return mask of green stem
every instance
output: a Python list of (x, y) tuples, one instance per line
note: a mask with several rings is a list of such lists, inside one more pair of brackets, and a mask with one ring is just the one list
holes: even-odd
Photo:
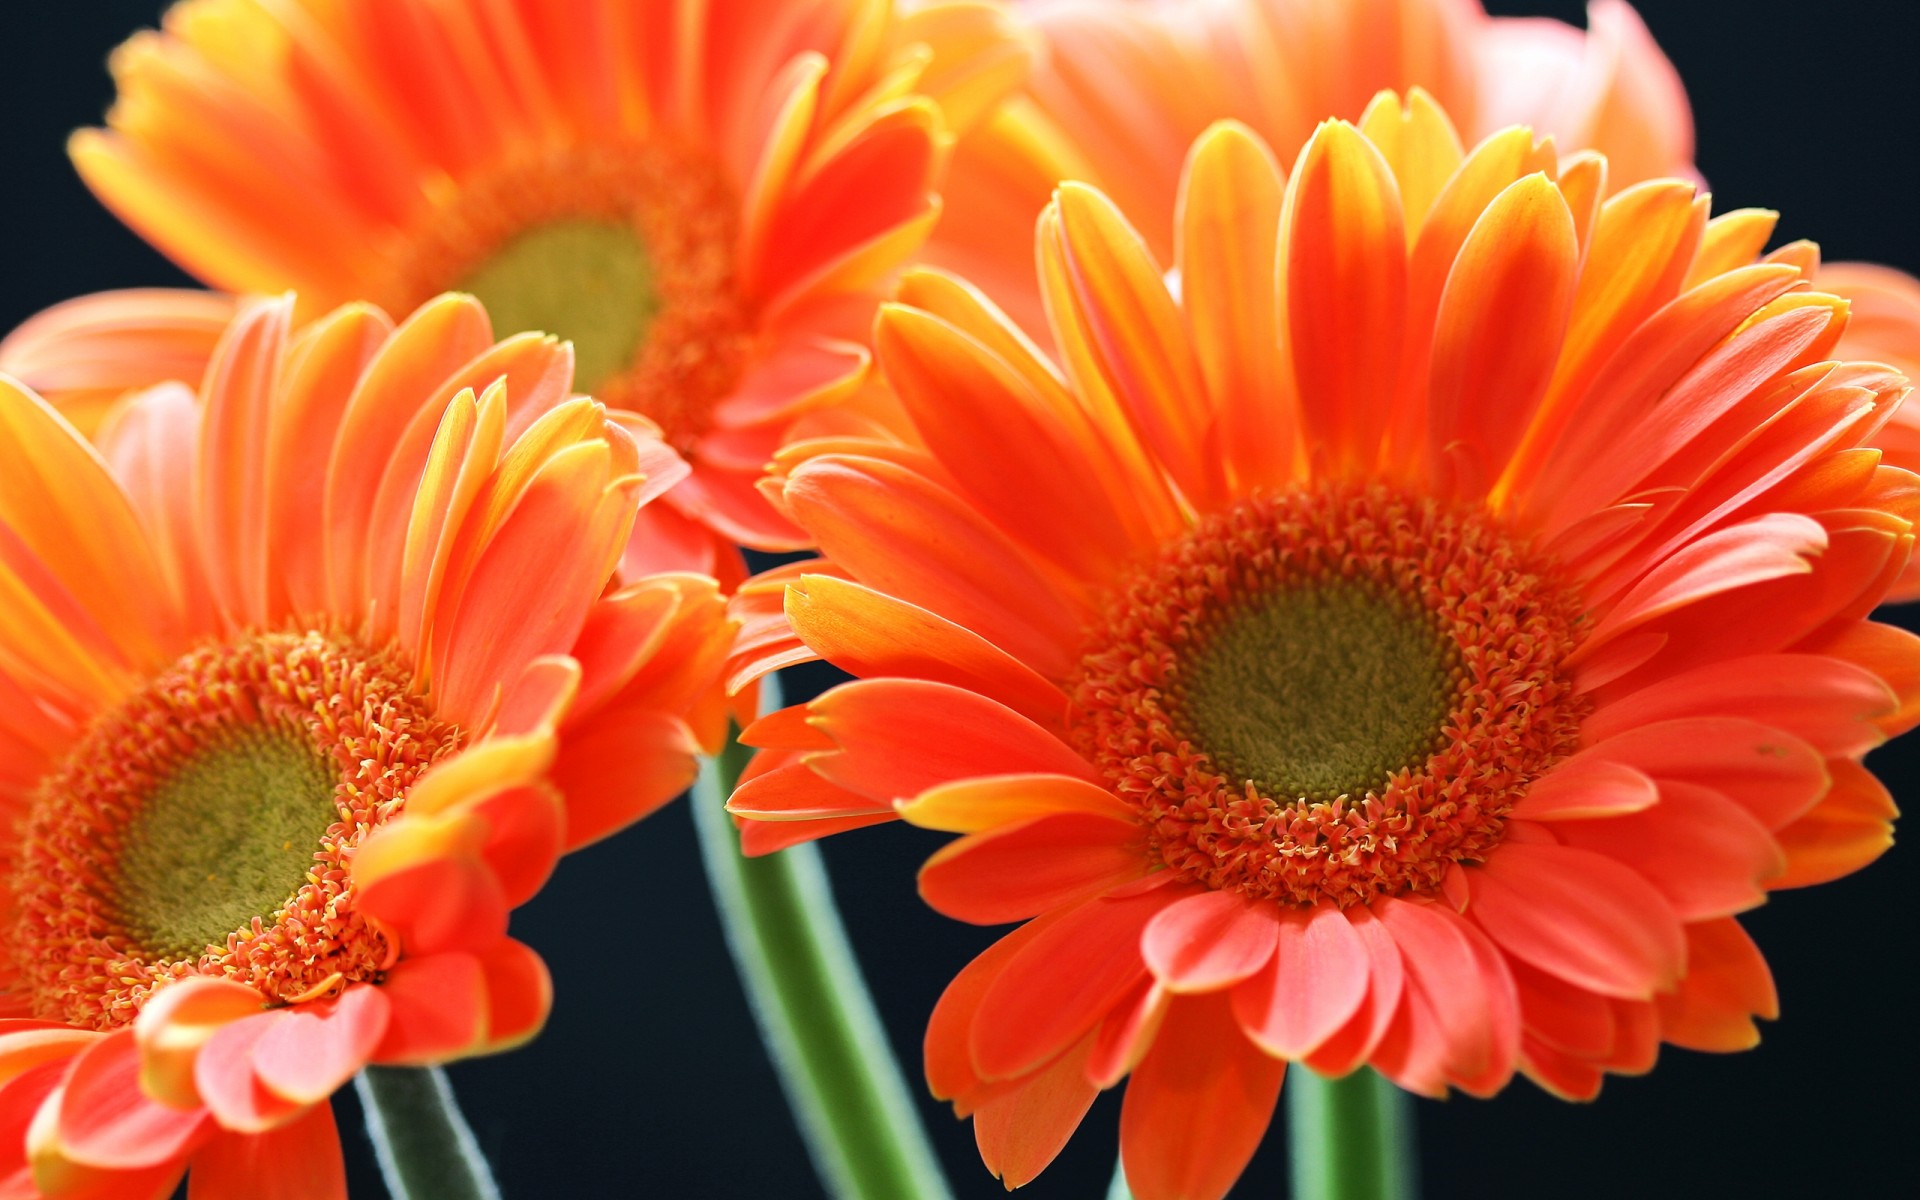
[(1293, 1200), (1416, 1200), (1417, 1182), (1413, 1154), (1413, 1106), (1410, 1096), (1371, 1070), (1363, 1069), (1338, 1080), (1328, 1080), (1303, 1067), (1289, 1069), (1286, 1086)]
[(829, 1193), (844, 1200), (945, 1200), (950, 1194), (915, 1112), (915, 1100), (900, 1073), (842, 925), (818, 849), (809, 843), (762, 858), (746, 859), (724, 805), (751, 753), (731, 739), (716, 760), (705, 762), (691, 800), (708, 878), (741, 981), (816, 1168)]
[(500, 1200), (500, 1192), (440, 1067), (421, 1068), (368, 1066), (355, 1078), (356, 1090), (364, 1108), (367, 1128), (383, 1176), (393, 1200)]

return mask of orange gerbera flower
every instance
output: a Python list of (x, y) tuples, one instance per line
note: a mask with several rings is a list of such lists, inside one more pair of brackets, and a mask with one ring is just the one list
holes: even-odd
[(506, 932), (507, 911), (538, 891), (562, 851), (606, 835), (679, 793), (725, 728), (719, 672), (734, 631), (711, 579), (662, 575), (607, 589), (638, 508), (686, 469), (655, 434), (571, 393), (571, 351), (535, 334), (494, 344), (485, 312), (468, 297), (434, 300), (397, 329), (378, 309), (351, 305), (293, 334), (291, 299), (256, 304), (225, 331), (200, 397), (172, 384), (135, 396), (107, 420), (95, 451), (33, 393), (0, 380), (0, 796), (11, 830), (1, 878), (0, 1193), (60, 1196), (166, 1196), (190, 1163), (195, 1197), (257, 1197), (263, 1172), (303, 1181), (302, 1195), (345, 1194), (328, 1096), (366, 1063), (425, 1064), (513, 1045), (539, 1030), (551, 999), (544, 965)]
[(933, 226), (949, 129), (964, 128), (1022, 75), (1026, 54), (998, 7), (975, 0), (945, 0), (897, 13), (891, 0), (295, 0), (188, 0), (168, 11), (164, 31), (133, 37), (112, 59), (120, 94), (105, 129), (80, 132), (72, 157), (94, 192), (143, 235), (208, 284), (240, 293), (295, 289), (317, 307), (365, 297), (402, 312), (447, 289), (476, 293), (502, 329), (544, 329), (574, 341), (581, 386), (612, 407), (645, 412), (692, 464), (692, 475), (646, 517), (650, 545), (685, 543), (687, 562), (711, 568), (716, 543), (665, 525), (676, 511), (732, 542), (778, 549), (801, 539), (753, 490), (770, 452), (806, 412), (859, 393), (867, 370), (866, 339), (881, 288)]
[[(1470, 143), (1505, 126), (1525, 123), (1570, 149), (1589, 148), (1607, 156), (1609, 192), (1660, 176), (1693, 176), (1694, 130), (1686, 95), (1677, 73), (1626, 0), (1591, 0), (1586, 32), (1547, 18), (1490, 18), (1477, 0), (1156, 0), (1132, 4), (1055, 0), (1028, 6), (1047, 53), (1037, 59), (1025, 90), (958, 147), (945, 189), (949, 211), (923, 257), (979, 284), (1026, 327), (1040, 329), (1044, 320), (1026, 246), (1005, 230), (1027, 227), (1063, 178), (1099, 186), (1130, 215), (1161, 262), (1172, 259), (1176, 192), (1187, 147), (1211, 122), (1233, 118), (1251, 127), (1285, 159), (1295, 155), (1323, 116), (1356, 117), (1378, 89), (1419, 87), (1436, 97)], [(1802, 243), (1773, 257), (1802, 267), (1817, 287), (1871, 309), (1870, 320), (1855, 322), (1837, 352), (1843, 358), (1908, 364), (1920, 360), (1920, 281), (1888, 268), (1841, 264), (1822, 269), (1818, 254)], [(1920, 471), (1920, 406), (1896, 417), (1880, 445), (1897, 464)], [(1742, 238), (1728, 237), (1721, 269), (1749, 261), (1765, 247), (1776, 214), (1755, 212)], [(1904, 599), (1920, 595), (1920, 571), (1897, 590)]]
[(1056, 1154), (1096, 1093), (1131, 1073), (1120, 1128), (1127, 1177), (1140, 1200), (1222, 1196), (1262, 1138), (1288, 1060), (1334, 1076), (1367, 1063), (1417, 1093), (1497, 1092), (1517, 1069), (1562, 1096), (1594, 1096), (1605, 1073), (1646, 1071), (1661, 1040), (1711, 1051), (1750, 1047), (1775, 1001), (1766, 964), (1733, 917), (1773, 889), (1832, 879), (1881, 854), (1895, 809), (1860, 757), (1920, 715), (1920, 638), (1864, 619), (1909, 557), (1917, 479), (1866, 448), (1908, 388), (1889, 368), (1828, 361), (1847, 309), (1780, 263), (1698, 274), (1745, 228), (1739, 216), (1712, 222), (1692, 182), (1650, 182), (1603, 200), (1604, 163), (1508, 129), (1463, 156), (1446, 117), (1420, 92), (1316, 131), (1289, 177), (1245, 126), (1215, 126), (1191, 150), (1170, 275), (1104, 194), (1064, 185), (1039, 222), (1039, 270), (1064, 374), (967, 284), (917, 272), (877, 325), (877, 356), (919, 436), (817, 443), (788, 453), (782, 501), (827, 555), (746, 587), (739, 677), (818, 656), (860, 677), (748, 729), (763, 753), (731, 802), (755, 851), (894, 818), (964, 835), (926, 863), (921, 894), (942, 913), (982, 924), (1027, 921), (960, 973), (934, 1012), (925, 1042), (930, 1085), (972, 1118), (986, 1164), (1012, 1186), (1027, 1182)]

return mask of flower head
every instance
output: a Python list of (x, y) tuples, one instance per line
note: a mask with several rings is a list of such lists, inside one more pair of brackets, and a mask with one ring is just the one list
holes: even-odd
[(255, 1196), (259, 1169), (336, 1182), (342, 1170), (327, 1097), (366, 1063), (430, 1063), (511, 1046), (539, 1030), (551, 999), (539, 956), (506, 935), (507, 912), (540, 889), (560, 853), (620, 828), (680, 792), (726, 721), (717, 677), (734, 630), (712, 580), (677, 574), (613, 583), (637, 511), (686, 469), (644, 422), (623, 422), (572, 391), (570, 350), (537, 334), (495, 343), (485, 311), (469, 297), (441, 297), (396, 327), (379, 309), (350, 305), (296, 331), (291, 298), (252, 305), (224, 330), (201, 395), (164, 384), (122, 402), (91, 447), (38, 396), (0, 377), (0, 588), (1, 802), (12, 831), (0, 873), (1, 1097), (0, 1174), (49, 1196), (167, 1192), (191, 1163), (196, 1196)]
[(783, 503), (825, 554), (744, 587), (737, 678), (818, 656), (859, 678), (748, 729), (763, 753), (731, 802), (753, 851), (894, 818), (963, 835), (927, 861), (919, 886), (935, 909), (971, 923), (1025, 922), (960, 973), (930, 1019), (928, 1081), (973, 1122), (986, 1164), (1014, 1186), (1039, 1173), (1101, 1090), (1129, 1075), (1120, 1136), (1129, 1183), (1143, 1200), (1224, 1195), (1265, 1130), (1288, 1061), (1333, 1075), (1367, 1064), (1419, 1094), (1497, 1092), (1517, 1070), (1562, 1096), (1592, 1097), (1606, 1073), (1648, 1070), (1661, 1041), (1712, 1051), (1750, 1047), (1775, 1004), (1768, 968), (1734, 917), (1774, 889), (1824, 881), (1868, 863), (1888, 845), (1893, 805), (1860, 756), (1920, 714), (1920, 638), (1865, 620), (1909, 557), (1914, 477), (1870, 448), (1908, 389), (1888, 368), (1830, 361), (1847, 309), (1778, 262), (1707, 270), (1745, 217), (1711, 220), (1693, 182), (1656, 180), (1606, 197), (1604, 162), (1510, 128), (1464, 154), (1444, 113), (1422, 92), (1379, 96), (1357, 124), (1323, 123), (1288, 174), (1244, 125), (1215, 125), (1194, 144), (1182, 177), (1173, 262), (1164, 265), (1106, 195), (1065, 184), (1038, 225), (1039, 270), (1058, 366), (966, 283), (918, 271), (877, 325), (878, 361), (914, 422), (909, 437), (818, 442), (783, 455)]
[[(1131, 4), (1049, 0), (1029, 6), (1034, 31), (1044, 45), (1022, 92), (957, 147), (945, 190), (949, 210), (922, 258), (973, 281), (1028, 329), (1043, 329), (1043, 306), (1025, 244), (1004, 231), (1030, 224), (1060, 180), (1086, 181), (1114, 198), (1160, 261), (1172, 261), (1177, 226), (1175, 204), (1187, 147), (1212, 122), (1233, 119), (1253, 129), (1284, 161), (1293, 158), (1325, 115), (1356, 120), (1377, 90), (1420, 88), (1436, 98), (1468, 145), (1511, 124), (1527, 124), (1568, 152), (1587, 148), (1606, 156), (1608, 193), (1662, 176), (1693, 178), (1694, 123), (1680, 78), (1627, 0), (1590, 0), (1585, 32), (1551, 19), (1489, 17), (1478, 0), (1162, 0)], [(1920, 281), (1886, 267), (1822, 263), (1816, 248), (1796, 242), (1766, 257), (1798, 266), (1821, 291), (1842, 296), (1863, 310), (1836, 352), (1840, 358), (1906, 365), (1920, 361)], [(1773, 232), (1775, 213), (1755, 210), (1727, 223), (1698, 270), (1723, 270), (1755, 261)], [(1895, 464), (1920, 471), (1920, 408), (1897, 414), (1879, 445)], [(1920, 597), (1920, 568), (1896, 588), (1896, 598)], [(1442, 180), (1431, 172), (1412, 192)]]
[(1026, 52), (994, 5), (948, 0), (908, 10), (854, 0), (518, 0), (497, 5), (466, 0), (186, 0), (168, 12), (163, 32), (135, 36), (112, 59), (120, 94), (104, 130), (81, 131), (71, 144), (75, 162), (94, 191), (141, 233), (207, 283), (239, 293), (297, 289), (316, 309), (365, 297), (402, 312), (447, 289), (477, 294), (502, 330), (543, 329), (573, 341), (579, 356), (579, 385), (613, 408), (644, 412), (693, 466), (690, 477), (642, 521), (657, 526), (678, 512), (719, 535), (702, 543), (693, 529), (658, 530), (655, 543), (682, 541), (694, 566), (711, 566), (719, 544), (788, 547), (799, 535), (752, 488), (772, 449), (811, 410), (856, 398), (866, 381), (866, 335), (882, 286), (925, 237), (940, 211), (936, 191), (951, 130), (966, 128), (1022, 73)]

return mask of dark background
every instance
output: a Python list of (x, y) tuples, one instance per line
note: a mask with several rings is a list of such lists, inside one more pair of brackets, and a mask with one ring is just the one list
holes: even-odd
[[(1568, 1106), (1520, 1080), (1498, 1099), (1419, 1103), (1420, 1144), (1426, 1197), (1911, 1196), (1920, 1177), (1912, 1008), (1920, 868), (1905, 845), (1859, 876), (1805, 892), (1782, 893), (1747, 921), (1775, 969), (1784, 1014), (1756, 1051), (1724, 1058), (1668, 1048), (1651, 1077), (1611, 1080), (1597, 1104)], [(554, 1021), (536, 1044), (509, 1055), (453, 1066), (450, 1074), (510, 1200), (556, 1197), (817, 1197), (820, 1193), (738, 990), (706, 892), (684, 804), (567, 861), (547, 890), (514, 916), (514, 931), (547, 957), (558, 988)], [(1643, 15), (1687, 81), (1699, 126), (1699, 165), (1716, 190), (1716, 210), (1755, 204), (1782, 210), (1781, 239), (1816, 238), (1830, 259), (1869, 258), (1920, 271), (1913, 60), (1920, 47), (1920, 6), (1893, 0), (1642, 0)], [(0, 71), (0, 331), (54, 301), (100, 288), (189, 282), (94, 203), (68, 167), (62, 145), (69, 129), (98, 121), (112, 95), (103, 60), (111, 46), (161, 11), (155, 0), (8, 4), (7, 63)], [(914, 896), (915, 867), (942, 838), (895, 826), (856, 834), (826, 846), (842, 909), (917, 1095), (920, 1029), (944, 982), (996, 934), (937, 918)], [(1103, 1097), (1062, 1157), (1024, 1194), (1035, 1199), (1102, 1197), (1114, 1160), (1118, 1094)], [(928, 1099), (921, 1108), (960, 1198), (1001, 1194), (977, 1160), (969, 1128)], [(355, 1196), (382, 1195), (350, 1092), (338, 1101)], [(1901, 801), (1920, 804), (1920, 742), (1879, 751), (1873, 763)], [(1234, 1195), (1283, 1196), (1286, 1160), (1278, 1124)], [(1506, 0), (1491, 9), (1582, 20), (1579, 2)]]

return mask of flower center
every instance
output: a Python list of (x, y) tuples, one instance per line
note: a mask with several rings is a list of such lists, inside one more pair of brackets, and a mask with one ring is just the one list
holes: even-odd
[(1376, 488), (1324, 487), (1254, 499), (1199, 525), (1117, 592), (1074, 680), (1075, 736), (1121, 797), (1137, 807), (1165, 866), (1205, 885), (1302, 905), (1363, 903), (1373, 896), (1435, 888), (1452, 862), (1479, 859), (1501, 839), (1506, 815), (1532, 781), (1573, 750), (1588, 703), (1574, 693), (1564, 665), (1585, 621), (1578, 600), (1489, 517)]
[(355, 912), (348, 864), (364, 837), (400, 812), (413, 780), (464, 740), (459, 728), (437, 719), (408, 685), (412, 672), (396, 655), (315, 630), (250, 635), (190, 652), (97, 722), (39, 784), (22, 831), (12, 883), (14, 980), (37, 1017), (107, 1029), (131, 1020), (149, 993), (169, 979), (198, 974), (232, 977), (275, 999), (291, 1001), (379, 975), (392, 956), (385, 937)]
[(390, 281), (380, 293), (396, 311), (408, 311), (445, 289), (471, 291), (486, 305), (498, 335), (538, 329), (574, 342), (577, 386), (616, 408), (639, 411), (660, 425), (670, 441), (686, 451), (711, 426), (712, 407), (737, 381), (752, 344), (752, 315), (738, 290), (734, 258), (739, 212), (733, 190), (708, 157), (664, 142), (582, 146), (521, 160), (465, 183), (394, 250)]
[(136, 944), (173, 958), (191, 954), (283, 906), (305, 881), (314, 847), (338, 818), (335, 800), (338, 772), (310, 741), (280, 729), (234, 728), (225, 743), (204, 745), (157, 782), (123, 828), (115, 901), (123, 925)]
[(1185, 664), (1177, 711), (1224, 773), (1257, 783), (1264, 793), (1326, 800), (1378, 790), (1396, 771), (1438, 749), (1456, 686), (1449, 673), (1457, 656), (1430, 615), (1391, 593), (1346, 579), (1278, 588), (1225, 608), (1197, 638)]

